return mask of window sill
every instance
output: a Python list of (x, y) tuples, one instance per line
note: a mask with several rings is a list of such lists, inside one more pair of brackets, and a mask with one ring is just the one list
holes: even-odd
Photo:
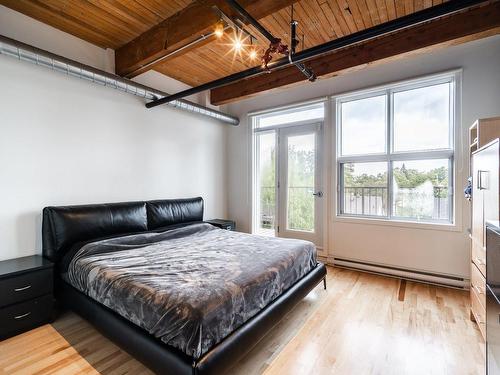
[(381, 219), (377, 218), (358, 217), (339, 215), (335, 215), (333, 219), (334, 222), (345, 223), (359, 224), (366, 225), (376, 225), (396, 227), (400, 227), (410, 229), (445, 231), (461, 232), (462, 230), (461, 226), (457, 225), (457, 223), (436, 223), (422, 222), (398, 220)]

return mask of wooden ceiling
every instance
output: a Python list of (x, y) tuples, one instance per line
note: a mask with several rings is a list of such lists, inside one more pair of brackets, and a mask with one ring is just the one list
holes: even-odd
[[(220, 9), (232, 11), (223, 0), (0, 0), (1, 4), (104, 48), (116, 49), (116, 72), (125, 76), (134, 76), (145, 70), (153, 69), (192, 86), (196, 86), (260, 64), (260, 61), (251, 61), (246, 54), (239, 55), (231, 50), (230, 31), (220, 40), (212, 38), (172, 56), (166, 55), (214, 28), (219, 16), (212, 11), (214, 3)], [(294, 17), (299, 23), (298, 34), (303, 41), (297, 50), (305, 49), (440, 4), (447, 0), (240, 0), (239, 2), (275, 36), (281, 38), (288, 44), (291, 13), (290, 4), (294, 3)], [(492, 5), (476, 15), (474, 19), (463, 18), (462, 32), (449, 33), (457, 26), (447, 25), (442, 39), (420, 43), (423, 47), (439, 42), (452, 40), (452, 35), (459, 37), (487, 31), (488, 35), (499, 32), (497, 20), (500, 9), (493, 0)], [(233, 95), (223, 88), (212, 91), (212, 97), (219, 97), (219, 104), (251, 93), (250, 89), (234, 84), (229, 88), (238, 93)], [(304, 78), (292, 68), (293, 74), (282, 72), (288, 78), (282, 79), (274, 74), (274, 86)], [(251, 27), (247, 27), (249, 31), (260, 39), (254, 47), (263, 52), (268, 43)], [(259, 87), (267, 86), (264, 77), (254, 84), (253, 92), (264, 91)], [(165, 58), (160, 63), (144, 66), (157, 57)], [(482, 24), (484, 16), (492, 18), (486, 29)], [(401, 43), (401, 50), (405, 50), (405, 44), (415, 38), (410, 35), (408, 40)], [(366, 61), (373, 61), (374, 56), (368, 56)], [(349, 66), (357, 65), (354, 60)]]
[[(304, 37), (303, 42), (298, 49), (308, 48), (348, 34), (353, 33), (443, 2), (442, 0), (327, 0), (301, 0), (294, 4), (294, 17), (299, 23), (299, 35)], [(228, 40), (216, 41), (193, 50), (156, 67), (155, 70), (188, 84), (194, 86), (258, 65), (258, 63), (231, 53)], [(291, 8), (287, 7), (271, 15), (259, 20), (274, 36), (281, 38), (286, 42), (289, 38), (289, 25), (291, 17)], [(249, 27), (253, 35), (259, 35), (256, 31)], [(261, 50), (265, 48), (265, 41), (260, 46)]]
[[(1, 4), (104, 48), (118, 49), (154, 26), (191, 4), (191, 0), (107, 0), (0, 0)], [(299, 35), (304, 37), (299, 49), (306, 48), (337, 38), (440, 3), (443, 0), (299, 0), (294, 7), (294, 18), (299, 21)], [(260, 63), (233, 53), (230, 49), (228, 37), (200, 45), (200, 46), (153, 68), (158, 71), (192, 86), (207, 82), (254, 66)], [(259, 20), (275, 35), (287, 41), (289, 37), (290, 6)], [(260, 36), (256, 31), (252, 30), (253, 35)], [(265, 41), (258, 48), (264, 49)]]
[(159, 0), (0, 0), (1, 4), (61, 30), (104, 48), (117, 49), (165, 19), (187, 6), (192, 0), (169, 0), (165, 1)]

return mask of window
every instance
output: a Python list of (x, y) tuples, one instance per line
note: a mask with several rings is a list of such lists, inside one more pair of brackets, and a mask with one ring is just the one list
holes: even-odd
[(374, 91), (352, 94), (336, 98), (337, 128), (337, 165), (339, 186), (338, 214), (344, 216), (365, 217), (423, 222), (453, 223), (453, 171), (454, 149), (455, 73), (386, 87)]
[(257, 131), (263, 130), (263, 128), (274, 128), (303, 122), (323, 120), (324, 114), (324, 103), (321, 102), (316, 103), (291, 107), (286, 109), (279, 110), (275, 110), (253, 116), (254, 128)]

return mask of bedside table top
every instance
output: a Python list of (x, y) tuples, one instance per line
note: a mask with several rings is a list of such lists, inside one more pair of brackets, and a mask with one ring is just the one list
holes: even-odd
[(234, 224), (234, 222), (233, 220), (223, 219), (208, 219), (210, 220), (205, 220), (205, 222), (217, 224), (223, 225), (226, 224)]
[(4, 277), (10, 277), (14, 275), (19, 274), (26, 272), (49, 268), (53, 268), (53, 263), (39, 255), (35, 255), (33, 256), (29, 256), (0, 261), (0, 279)]

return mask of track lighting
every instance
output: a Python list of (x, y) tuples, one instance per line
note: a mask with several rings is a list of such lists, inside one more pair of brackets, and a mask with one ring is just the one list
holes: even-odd
[(224, 34), (224, 24), (222, 22), (218, 22), (215, 27), (214, 32), (215, 36), (220, 39)]

